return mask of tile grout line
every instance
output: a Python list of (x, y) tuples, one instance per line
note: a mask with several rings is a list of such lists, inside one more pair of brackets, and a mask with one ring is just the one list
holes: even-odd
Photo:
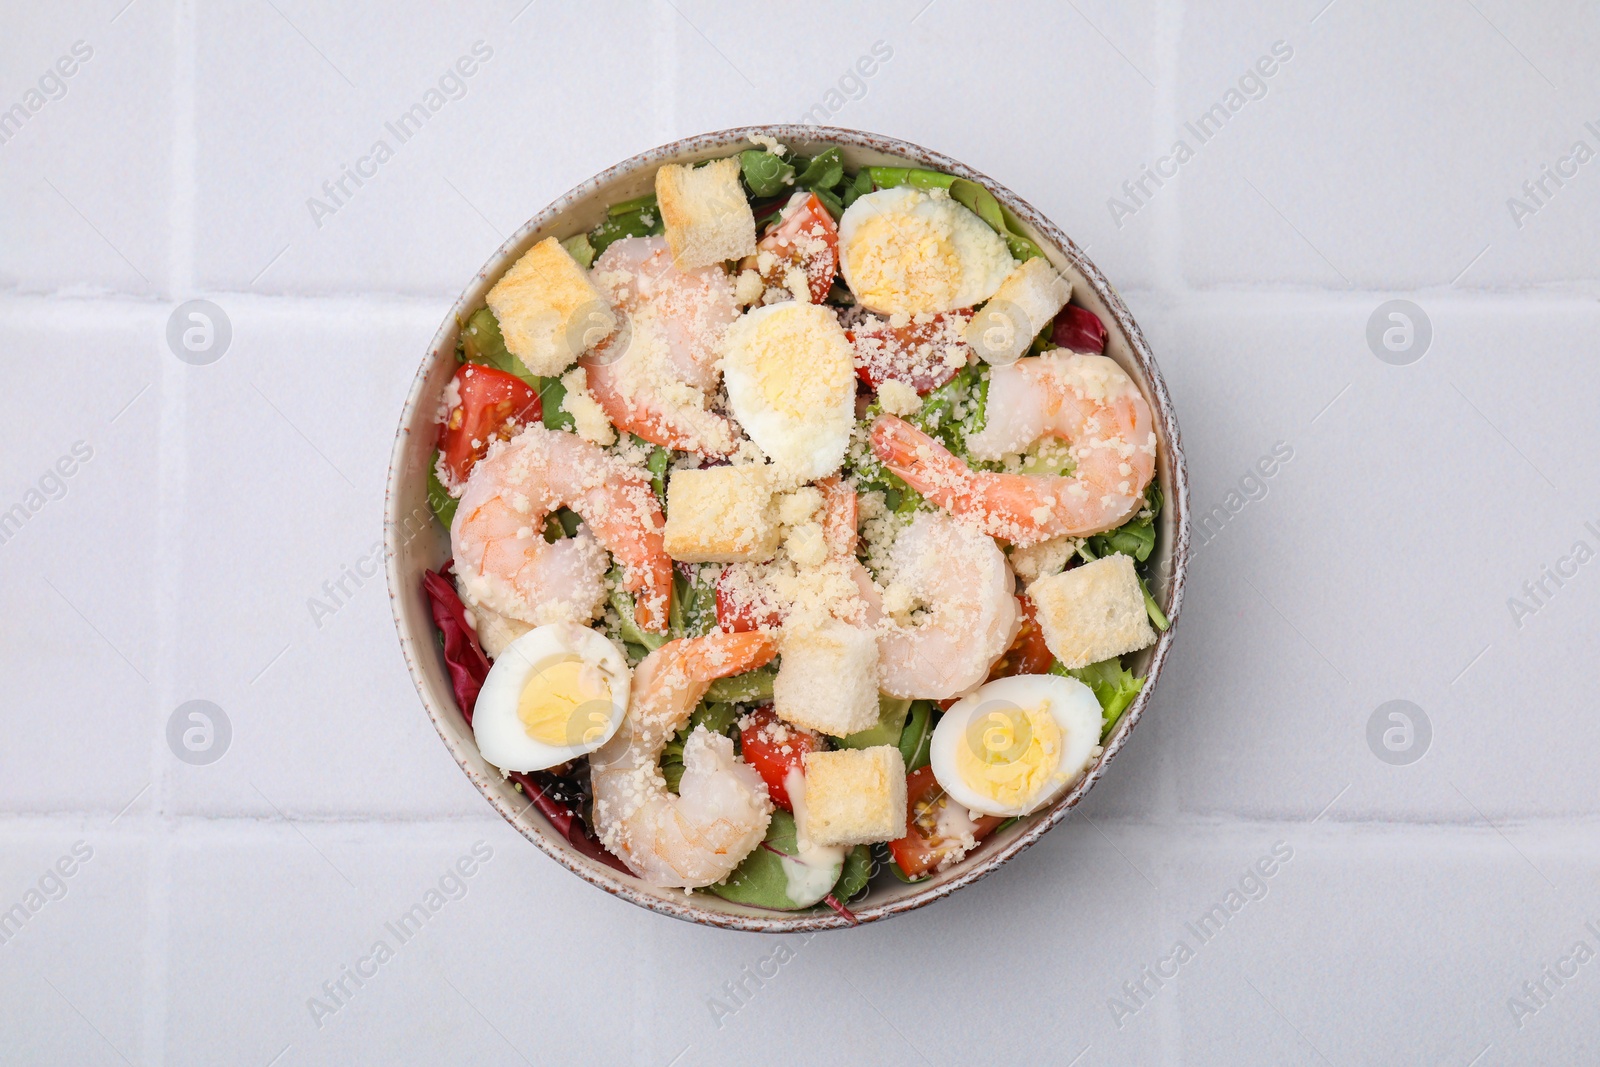
[[(163, 712), (180, 704), (177, 692), (178, 616), (171, 597), (160, 597), (157, 612), (157, 658), (151, 768), (152, 795), (149, 803), (155, 829), (148, 852), (143, 1020), (145, 1057), (151, 1062), (166, 1062), (171, 964), (171, 912), (175, 827), (168, 815), (168, 773), (172, 765), (166, 747)], [(172, 138), (167, 295), (186, 297), (193, 287), (196, 189), (196, 29), (195, 0), (182, 0), (173, 7)], [(158, 559), (153, 570), (160, 589), (179, 590), (184, 571), (181, 538), (187, 487), (187, 465), (184, 446), (187, 410), (185, 367), (166, 356), (163, 331), (153, 339), (160, 370), (158, 547)]]
[[(1183, 0), (1165, 0), (1165, 16), (1158, 19), (1157, 43), (1159, 56), (1156, 69), (1157, 84), (1151, 111), (1154, 126), (1150, 139), (1152, 158), (1157, 159), (1171, 146), (1166, 142), (1180, 126), (1178, 98), (1179, 94), (1181, 43), (1187, 12)], [(1155, 206), (1155, 262), (1161, 290), (1170, 296), (1182, 299), (1189, 295), (1182, 255), (1182, 226), (1181, 222), (1182, 182), (1172, 181), (1173, 188), (1167, 196), (1157, 198)]]

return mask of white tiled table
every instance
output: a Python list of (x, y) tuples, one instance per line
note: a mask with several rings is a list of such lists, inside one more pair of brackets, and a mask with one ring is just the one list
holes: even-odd
[[(0, 345), (7, 387), (0, 441), (0, 508), (44, 502), (1, 542), (0, 907), (41, 905), (0, 947), (0, 1062), (26, 1064), (607, 1063), (1522, 1064), (1600, 1062), (1600, 958), (1557, 985), (1543, 976), (1581, 942), (1600, 953), (1600, 739), (1594, 681), (1600, 563), (1588, 562), (1520, 619), (1507, 603), (1599, 525), (1600, 159), (1514, 213), (1507, 201), (1583, 142), (1600, 152), (1600, 17), (1592, 4), (1501, 0), (974, 3), (747, 5), (696, 0), (320, 5), (297, 0), (106, 0), (8, 11), (0, 37), (0, 106), (28, 112), (0, 130)], [(974, 890), (887, 924), (790, 941), (691, 928), (623, 904), (570, 877), (492, 815), (443, 751), (403, 671), (380, 579), (351, 584), (331, 617), (307, 607), (379, 538), (383, 476), (403, 389), (458, 288), (520, 220), (611, 161), (688, 133), (833, 112), (831, 122), (890, 133), (945, 151), (1000, 179), (1071, 231), (1124, 293), (1159, 355), (1184, 427), (1196, 513), (1238, 508), (1197, 550), (1174, 658), (1134, 743), (1070, 822)], [(438, 913), (330, 1012), (308, 1008), (477, 843), (491, 854)], [(214, 365), (182, 363), (164, 341), (171, 309), (200, 296), (225, 309), (234, 339)], [(191, 767), (167, 748), (168, 716), (193, 698), (224, 708), (233, 736), (221, 762)], [(1420, 362), (1390, 366), (1368, 350), (1368, 317), (1395, 297), (1424, 308), (1433, 340)], [(1394, 698), (1420, 705), (1433, 727), (1425, 758), (1393, 767), (1368, 748), (1368, 717)], [(384, 132), (480, 42), (474, 75), (403, 145)], [(1287, 53), (1204, 143), (1187, 130), (1280, 43)], [(398, 146), (376, 175), (316, 215), (306, 204), (385, 137)], [(1182, 138), (1194, 152), (1119, 222), (1108, 203)], [(1244, 879), (1243, 905), (1213, 937), (1189, 929)], [(779, 973), (735, 1002), (726, 988), (786, 944)], [(1163, 985), (1143, 976), (1183, 939), (1193, 953)], [(863, 82), (845, 76), (877, 42), (892, 54)], [(1245, 876), (1278, 843), (1292, 857), (1259, 883)], [(1263, 483), (1249, 475), (1276, 446), (1293, 454)]]

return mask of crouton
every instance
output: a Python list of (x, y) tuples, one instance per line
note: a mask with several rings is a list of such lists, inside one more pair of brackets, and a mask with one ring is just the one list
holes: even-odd
[(1026, 589), (1034, 604), (1041, 631), (1052, 654), (1067, 668), (1077, 668), (1147, 647), (1155, 641), (1132, 558), (1119, 552), (1036, 581)]
[(907, 834), (907, 781), (903, 758), (897, 747), (885, 745), (867, 748), (809, 752), (804, 755), (804, 834), (813, 845), (851, 846), (896, 840)]
[(580, 265), (553, 236), (538, 243), (520, 257), (488, 293), (486, 302), (497, 318), (507, 349), (518, 358), (532, 375), (558, 377), (587, 348), (607, 337), (616, 324), (616, 315)]
[(754, 216), (740, 184), (740, 166), (736, 159), (728, 158), (697, 167), (674, 164), (662, 166), (656, 173), (655, 188), (669, 246), (678, 269), (689, 270), (756, 253)]
[(771, 559), (779, 547), (781, 534), (773, 502), (774, 489), (768, 467), (752, 464), (678, 470), (671, 473), (668, 484), (667, 518), (664, 534), (665, 549), (672, 558), (686, 562), (758, 562)]
[(992, 364), (1004, 365), (1013, 362), (1027, 350), (1034, 338), (1068, 301), (1071, 294), (1071, 282), (1043, 257), (1035, 257), (1021, 263), (1007, 276), (982, 310), (972, 318), (965, 331), (965, 340), (983, 359)]
[(786, 626), (779, 640), (779, 652), (782, 658), (774, 686), (775, 712), (786, 721), (841, 738), (877, 724), (879, 712), (876, 638), (874, 632), (831, 619), (818, 626)]

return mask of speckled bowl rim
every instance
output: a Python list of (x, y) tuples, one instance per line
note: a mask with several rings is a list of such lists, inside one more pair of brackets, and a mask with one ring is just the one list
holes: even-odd
[[(920, 908), (978, 881), (1040, 839), (1089, 792), (1127, 741), (1152, 697), (1173, 641), (1183, 599), (1190, 535), (1187, 475), (1179, 430), (1168, 392), (1147, 341), (1126, 306), (1093, 262), (1053, 223), (1003, 185), (950, 157), (889, 136), (839, 128), (781, 124), (733, 128), (684, 138), (634, 156), (602, 172), (558, 198), (502, 244), (456, 302), (429, 347), (407, 398), (392, 455), (385, 498), (385, 542), (390, 598), (402, 652), (428, 715), (459, 765), (493, 807), (538, 848), (578, 876), (623, 900), (685, 921), (731, 929), (772, 933), (802, 932), (864, 924)], [(1147, 652), (1146, 684), (1122, 718), (1095, 766), (1064, 796), (997, 848), (992, 840), (970, 858), (901, 897), (874, 904), (870, 895), (851, 909), (856, 922), (831, 912), (761, 912), (705, 894), (695, 896), (654, 887), (581, 855), (538, 814), (481, 760), (450, 692), (447, 673), (421, 589), (401, 570), (417, 533), (399, 513), (413, 429), (431, 434), (438, 399), (427, 383), (442, 360), (453, 360), (458, 324), (480, 303), (488, 278), (497, 278), (533, 241), (533, 237), (614, 182), (669, 163), (704, 159), (748, 144), (752, 135), (770, 136), (785, 144), (831, 144), (897, 157), (909, 164), (953, 174), (984, 185), (1020, 220), (1054, 263), (1069, 266), (1092, 291), (1093, 300), (1075, 283), (1074, 300), (1105, 312), (1113, 339), (1107, 350), (1133, 372), (1153, 407), (1166, 500), (1156, 549), (1157, 594), (1173, 624)]]

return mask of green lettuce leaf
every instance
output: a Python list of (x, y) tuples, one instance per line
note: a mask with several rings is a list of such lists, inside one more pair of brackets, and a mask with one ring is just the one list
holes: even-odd
[(658, 235), (664, 232), (664, 226), (654, 193), (608, 207), (608, 217), (588, 233), (588, 241), (596, 257), (602, 254), (611, 243), (622, 238)]
[(460, 354), (465, 362), (488, 366), (518, 377), (536, 390), (540, 388), (541, 379), (531, 374), (518, 358), (511, 354), (506, 347), (498, 321), (491, 309), (482, 307), (469, 316), (460, 332)]
[(429, 506), (442, 525), (448, 530), (451, 525), (459, 502), (449, 495), (438, 476), (437, 467), (440, 453), (435, 449), (428, 465), (426, 493)]
[(596, 251), (590, 242), (587, 234), (580, 234), (562, 241), (563, 246), (574, 259), (586, 270), (590, 268), (596, 255)]
[(764, 842), (748, 855), (736, 870), (724, 881), (708, 887), (708, 891), (724, 899), (757, 907), (789, 911), (809, 907), (821, 901), (841, 880), (847, 865), (844, 859), (834, 868), (812, 869), (799, 862), (794, 817), (782, 809), (774, 811)]
[(794, 180), (796, 184), (819, 194), (823, 191), (831, 190), (844, 179), (844, 171), (842, 157), (838, 147), (830, 147), (809, 160)]
[(714, 681), (708, 689), (705, 700), (715, 702), (738, 703), (757, 703), (772, 699), (776, 668), (771, 666)]
[(754, 197), (765, 198), (776, 196), (793, 183), (795, 172), (794, 167), (775, 154), (765, 149), (751, 149), (739, 153), (740, 168), (746, 185)]
[(1102, 707), (1103, 717), (1102, 739), (1108, 737), (1123, 713), (1142, 689), (1145, 679), (1134, 675), (1123, 668), (1119, 658), (1112, 658), (1080, 668), (1068, 669), (1056, 660), (1049, 669), (1051, 674), (1076, 678), (1090, 687)]
[(575, 427), (575, 421), (572, 415), (562, 408), (566, 390), (558, 377), (535, 379), (536, 387), (539, 391), (542, 408), (542, 422), (546, 429), (572, 431)]
[(673, 638), (704, 636), (717, 627), (714, 585), (686, 578), (674, 568), (674, 594), (669, 610), (669, 635)]
[(1146, 561), (1154, 547), (1156, 536), (1155, 521), (1163, 505), (1163, 497), (1159, 487), (1153, 480), (1146, 491), (1146, 505), (1132, 518), (1116, 529), (1088, 538), (1086, 544), (1094, 558), (1117, 552), (1131, 556), (1138, 562)]
[(870, 848), (865, 845), (858, 845), (846, 854), (842, 873), (833, 890), (834, 897), (842, 903), (847, 903), (865, 889), (873, 874), (873, 860)]
[(635, 599), (622, 586), (622, 567), (618, 563), (608, 575), (609, 601), (619, 619), (617, 631), (610, 636), (633, 646), (637, 646), (647, 653), (660, 647), (670, 638), (665, 634), (653, 633), (642, 630), (635, 621)]
[(929, 763), (929, 748), (933, 727), (932, 714), (933, 702), (925, 700), (917, 700), (911, 704), (906, 722), (897, 745), (901, 753), (908, 773)]
[(912, 701), (880, 694), (879, 702), (880, 716), (877, 724), (857, 733), (834, 739), (837, 747), (856, 749), (861, 749), (885, 745), (898, 746)]

